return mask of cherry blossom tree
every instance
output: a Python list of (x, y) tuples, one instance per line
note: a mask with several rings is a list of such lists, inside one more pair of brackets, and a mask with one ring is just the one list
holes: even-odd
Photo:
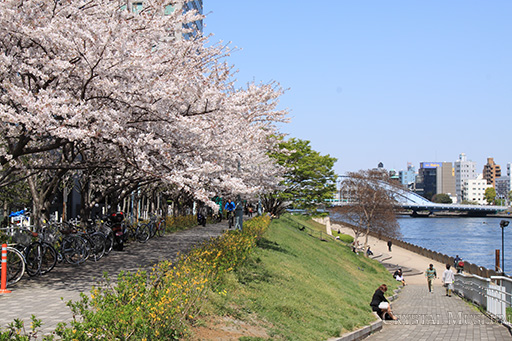
[[(0, 38), (0, 160), (2, 167), (0, 186), (15, 174), (41, 169), (56, 169), (55, 176), (64, 177), (70, 171), (108, 166), (124, 170), (118, 174), (138, 174), (137, 181), (147, 178), (182, 189), (197, 199), (205, 201), (220, 191), (248, 194), (266, 190), (276, 185), (281, 171), (268, 157), (267, 152), (275, 147), (279, 133), (275, 123), (286, 121), (286, 111), (277, 109), (278, 100), (283, 91), (278, 84), (248, 84), (245, 88), (236, 89), (233, 68), (226, 62), (231, 50), (224, 44), (208, 44), (208, 37), (199, 36), (188, 41), (182, 38), (184, 23), (203, 18), (197, 13), (164, 13), (165, 0), (146, 0), (142, 11), (134, 14), (123, 8), (125, 1), (109, 0), (57, 0), (19, 1), (7, 0), (0, 2), (0, 22), (4, 33)], [(95, 179), (94, 184), (99, 190), (103, 181)], [(60, 158), (58, 163), (52, 155), (74, 156)], [(16, 161), (31, 155), (28, 162)]]

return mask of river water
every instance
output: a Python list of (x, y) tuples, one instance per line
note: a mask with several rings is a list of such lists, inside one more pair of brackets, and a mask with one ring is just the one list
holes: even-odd
[[(501, 220), (508, 220), (511, 224), (504, 229), (504, 235), (505, 273), (512, 274), (512, 216), (508, 218), (486, 217), (478, 218), (456, 217), (441, 217), (415, 218), (407, 216), (399, 216), (398, 220), (403, 240), (416, 245), (454, 257), (458, 254), (462, 259), (471, 263), (491, 269), (495, 269), (495, 250), (499, 249), (501, 254), (502, 244), (502, 230), (499, 224)], [(345, 220), (335, 212), (331, 212), (331, 220)]]
[[(457, 255), (471, 263), (491, 269), (495, 268), (495, 249), (502, 249), (502, 230), (499, 224), (501, 220), (507, 220), (512, 223), (512, 217), (510, 219), (490, 217), (478, 218), (447, 217), (429, 218), (400, 217), (398, 220), (403, 240), (453, 257)], [(504, 231), (505, 272), (512, 273), (512, 224), (510, 224)]]

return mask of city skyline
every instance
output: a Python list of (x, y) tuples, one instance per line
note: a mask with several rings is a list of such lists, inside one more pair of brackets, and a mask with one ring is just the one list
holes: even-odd
[[(384, 161), (380, 161), (383, 165), (385, 169), (399, 171), (403, 170), (407, 170), (407, 166), (410, 164), (415, 167), (417, 171), (423, 163), (446, 163), (446, 162), (454, 164), (457, 160), (461, 153), (457, 157), (457, 159), (449, 160), (422, 160), (417, 163), (419, 164), (414, 164), (411, 162), (403, 162), (403, 166), (396, 168), (392, 168), (388, 167)], [(467, 153), (464, 153), (469, 161), (475, 162), (477, 167), (477, 172), (481, 167), (481, 171), (478, 172), (479, 174), (483, 172), (483, 170), (488, 158), (492, 158), (497, 165), (501, 166), (503, 170), (507, 164), (512, 163), (512, 160), (510, 160), (505, 162), (501, 162), (495, 158), (491, 156), (487, 157), (481, 165), (470, 157), (469, 157)], [(371, 168), (377, 168), (378, 164)], [(502, 173), (503, 176), (507, 174)]]
[(512, 31), (512, 23), (509, 19), (512, 3), (504, 0), (487, 3), (473, 1), (459, 2), (432, 1), (428, 2), (324, 1), (320, 9), (311, 10), (310, 1), (274, 1), (244, 2), (225, 0), (204, 2), (205, 34), (215, 34), (210, 40), (213, 44), (221, 40), (239, 48), (226, 60), (239, 70), (236, 84), (240, 86), (252, 81), (261, 82), (278, 81), (287, 91), (281, 98), (281, 107), (290, 109), (291, 122), (281, 129), (290, 136), (311, 141), (312, 147), (323, 155), (328, 154), (339, 159), (334, 168), (337, 174), (372, 168), (382, 161), (388, 169), (404, 169), (408, 161), (417, 166), (422, 161), (454, 161), (462, 151), (482, 168), (488, 157), (493, 157), (499, 165), (510, 162), (507, 144), (512, 124), (512, 97), (512, 71), (509, 61), (512, 57), (512, 45), (507, 33)]

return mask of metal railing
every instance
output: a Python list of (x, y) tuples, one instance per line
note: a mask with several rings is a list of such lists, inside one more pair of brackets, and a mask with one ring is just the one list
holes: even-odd
[(468, 274), (457, 274), (455, 276), (454, 291), (461, 296), (470, 301), (483, 308), (488, 316), (504, 324), (510, 328), (512, 326), (507, 315), (507, 308), (510, 308), (512, 303), (512, 279), (502, 276), (491, 276), (491, 278), (485, 278), (480, 276)]

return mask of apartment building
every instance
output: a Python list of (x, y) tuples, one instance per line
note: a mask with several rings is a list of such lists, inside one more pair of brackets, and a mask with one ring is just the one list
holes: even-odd
[(487, 180), (487, 183), (495, 187), (495, 180), (501, 176), (501, 170), (500, 166), (495, 163), (493, 159), (494, 158), (487, 158), (487, 162), (484, 166), (483, 171), (483, 178)]
[(492, 185), (488, 184), (486, 179), (484, 179), (482, 173), (475, 179), (464, 179), (463, 181), (461, 193), (462, 195), (462, 199), (467, 201), (474, 202), (480, 205), (487, 205), (487, 201), (485, 199), (485, 190), (488, 188), (492, 188)]

